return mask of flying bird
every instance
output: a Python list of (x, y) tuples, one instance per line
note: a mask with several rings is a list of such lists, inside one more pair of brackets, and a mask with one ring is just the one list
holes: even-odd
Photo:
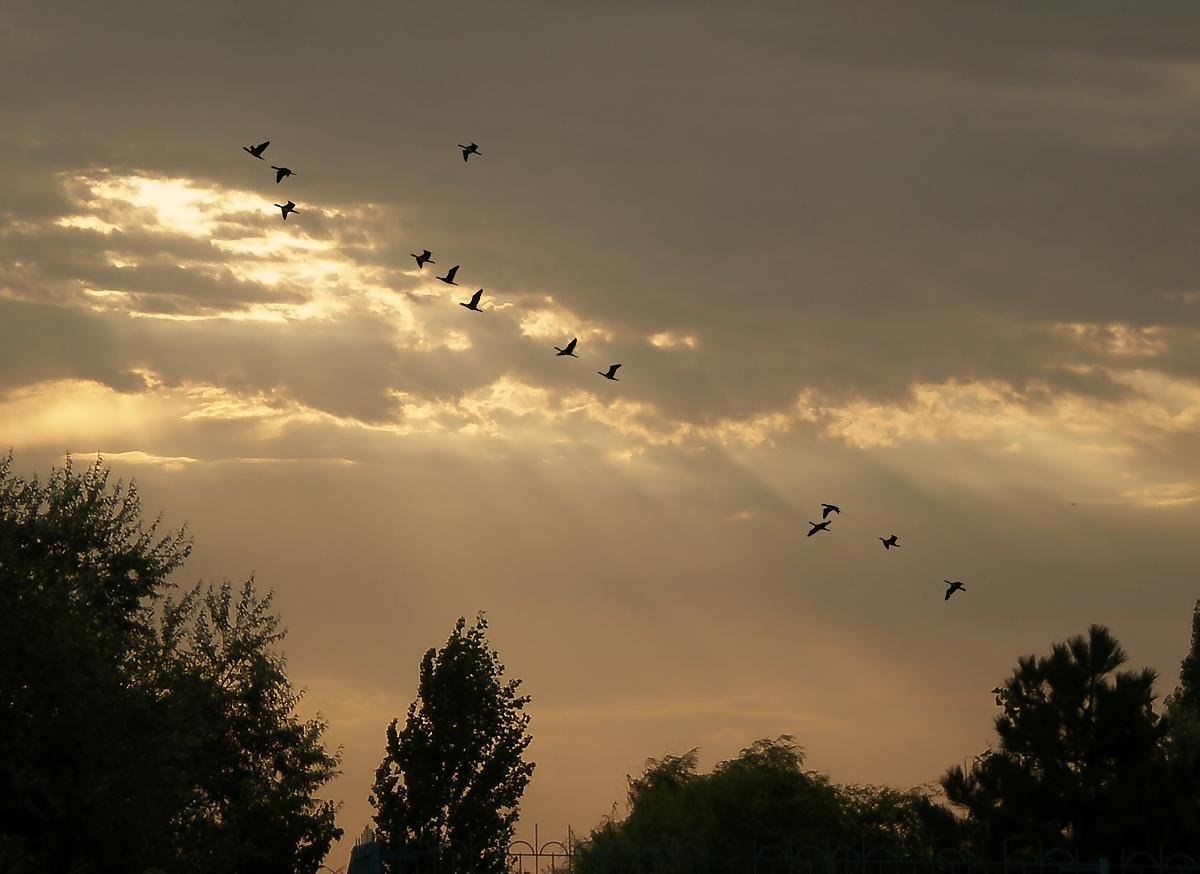
[(288, 168), (271, 165), (271, 169), (277, 170), (276, 179), (277, 184), (282, 181), (283, 178), (293, 175), (295, 175), (293, 171)]
[(949, 600), (952, 594), (953, 594), (957, 591), (966, 591), (965, 587), (960, 581), (954, 581), (944, 580), (949, 586), (945, 594), (944, 600)]
[(297, 212), (294, 202), (290, 200), (285, 204), (274, 203), (273, 205), (281, 209), (283, 218), (286, 222), (289, 213)]
[(821, 505), (823, 510), (822, 515), (822, 519), (826, 519), (831, 512), (836, 513), (840, 515), (840, 508), (835, 505), (822, 503), (824, 504)]
[(820, 531), (828, 531), (828, 527), (831, 523), (831, 521), (824, 521), (820, 523), (809, 522), (811, 529), (806, 536), (809, 537)]
[(465, 163), (471, 154), (481, 155), (477, 145), (473, 142), (466, 146), (459, 144), (457, 145), (463, 152), (463, 157)]
[(573, 357), (578, 357), (574, 352), (577, 342), (577, 338), (573, 338), (564, 348), (553, 347), (556, 351), (556, 357), (568, 356)]
[(480, 311), (478, 304), (485, 289), (480, 288), (472, 297), (469, 303), (460, 302), (459, 305), (474, 311)]
[(898, 548), (898, 537), (893, 534), (886, 538), (878, 538), (886, 549), (890, 550), (893, 546)]
[(623, 365), (619, 364), (611, 364), (607, 372), (596, 372), (606, 378), (614, 381), (618, 381), (615, 375), (616, 371)]
[(431, 252), (426, 249), (420, 254), (409, 253), (411, 256), (415, 258), (419, 269), (423, 267), (426, 262), (431, 264), (436, 263), (431, 260)]
[(269, 145), (271, 141), (266, 141), (256, 146), (244, 146), (243, 149), (256, 158), (266, 160), (262, 158), (262, 154)]
[(450, 268), (446, 276), (442, 277), (435, 277), (448, 284), (454, 285), (458, 284), (454, 280), (460, 265), (456, 265)]

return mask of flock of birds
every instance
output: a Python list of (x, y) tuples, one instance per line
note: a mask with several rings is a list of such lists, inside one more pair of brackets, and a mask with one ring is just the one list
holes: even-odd
[[(822, 531), (828, 531), (833, 520), (829, 518), (830, 514), (842, 514), (838, 505), (822, 503), (821, 523), (809, 521), (810, 529), (806, 536), (810, 537)], [(572, 339), (563, 347), (553, 347), (557, 357), (580, 357), (574, 353), (578, 342), (578, 337)], [(459, 302), (460, 306), (475, 312), (482, 312), (479, 305), (485, 289), (479, 288), (467, 302)], [(418, 269), (422, 270), (426, 264), (436, 264), (429, 249), (424, 249), (419, 253), (409, 253), (415, 259)], [(270, 144), (269, 140), (253, 146), (244, 146), (243, 150), (264, 162), (263, 153)], [(967, 590), (961, 581), (944, 580), (948, 587), (943, 600), (948, 601), (955, 592)], [(482, 155), (476, 143), (472, 142), (467, 145), (458, 144), (466, 163), (472, 155)], [(461, 265), (454, 265), (448, 269), (445, 276), (434, 277), (449, 285), (457, 285), (455, 279)], [(296, 204), (290, 199), (284, 204), (272, 204), (282, 210), (282, 217), (285, 222), (290, 214), (297, 213)], [(270, 165), (276, 172), (276, 184), (295, 174), (290, 168)], [(623, 365), (616, 363), (610, 365), (607, 371), (596, 371), (599, 375), (612, 381), (617, 381), (616, 372)], [(897, 534), (893, 534), (886, 538), (877, 538), (886, 550), (899, 547)]]
[[(808, 521), (810, 528), (806, 536), (810, 537), (822, 531), (828, 531), (833, 520), (829, 518), (830, 514), (836, 514), (840, 516), (841, 510), (839, 506), (827, 503), (822, 503), (821, 522)], [(948, 601), (956, 591), (965, 591), (967, 587), (960, 581), (943, 580), (949, 586), (945, 593), (944, 600)], [(880, 537), (876, 538), (881, 542), (885, 550), (899, 547), (897, 535), (893, 533), (886, 538)]]
[[(483, 312), (479, 305), (485, 289), (479, 288), (468, 302), (459, 302), (460, 306), (475, 312)], [(245, 152), (260, 160), (266, 160), (262, 155), (270, 144), (269, 140), (255, 145), (242, 147)], [(554, 347), (557, 357), (569, 356), (579, 358), (574, 352), (579, 338), (573, 338), (563, 347)], [(425, 264), (435, 264), (430, 250), (424, 248), (420, 254), (409, 253), (416, 261), (418, 269), (423, 269)], [(472, 142), (467, 145), (457, 144), (462, 151), (464, 163), (468, 161), (471, 155), (482, 155), (476, 143)], [(298, 213), (295, 203), (289, 199), (285, 204), (273, 203), (274, 207), (281, 208), (283, 221), (287, 221), (288, 215)], [(448, 285), (457, 285), (455, 278), (461, 265), (453, 265), (444, 276), (435, 277)], [(270, 165), (276, 172), (276, 185), (285, 178), (296, 175), (290, 168)], [(615, 374), (622, 365), (618, 363), (610, 365), (607, 371), (596, 371), (599, 375), (612, 381), (619, 381)]]

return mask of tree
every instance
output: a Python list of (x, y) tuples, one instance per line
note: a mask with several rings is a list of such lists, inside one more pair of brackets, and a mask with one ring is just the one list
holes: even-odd
[(994, 723), (1001, 745), (980, 755), (968, 768), (952, 766), (940, 781), (950, 801), (966, 809), (981, 850), (998, 854), (1003, 839), (1009, 849), (1070, 846), (1087, 856), (1112, 854), (1122, 847), (1139, 846), (1146, 840), (1147, 812), (1160, 802), (1156, 782), (1160, 772), (1162, 727), (1153, 709), (1155, 672), (1118, 671), (1127, 656), (1107, 628), (1093, 624), (1086, 635), (1055, 644), (1048, 657), (1023, 656), (999, 695), (1003, 710)]
[(1179, 686), (1166, 698), (1164, 718), (1166, 735), (1164, 773), (1161, 783), (1165, 797), (1162, 814), (1156, 819), (1164, 833), (1159, 837), (1163, 842), (1176, 847), (1195, 847), (1200, 833), (1200, 600), (1193, 610), (1191, 640), (1188, 654), (1181, 662)]
[(532, 739), (526, 732), (531, 717), (523, 710), (531, 699), (518, 693), (520, 679), (503, 680), (504, 667), (486, 639), (487, 622), (481, 612), (470, 629), (461, 617), (441, 650), (428, 649), (421, 663), (417, 698), (411, 705), (402, 731), (394, 719), (387, 728), (385, 756), (377, 771), (371, 799), (378, 833), (389, 850), (425, 852), (438, 863), (448, 861), (458, 870), (480, 874), (503, 872), (518, 813), (517, 806), (536, 765), (521, 758)]
[(271, 648), (281, 635), (268, 604), (246, 586), (234, 614), (229, 613), (229, 586), (200, 595), (199, 586), (177, 603), (166, 601), (171, 576), (192, 549), (185, 530), (159, 536), (158, 523), (142, 526), (137, 488), (115, 483), (100, 460), (81, 474), (68, 463), (43, 482), (14, 475), (11, 454), (0, 462), (0, 871), (141, 871), (150, 867), (183, 872), (206, 870), (214, 847), (226, 848), (220, 870), (247, 871), (266, 850), (273, 860), (255, 871), (312, 872), (335, 835), (330, 807), (311, 796), (335, 771), (337, 759), (326, 755), (320, 742), (323, 722), (300, 723), (291, 712), (296, 699)]
[(235, 604), (230, 583), (200, 591), (199, 584), (179, 601), (167, 603), (159, 630), (166, 688), (178, 699), (189, 724), (205, 726), (193, 748), (204, 763), (187, 805), (176, 817), (180, 845), (189, 847), (187, 867), (195, 871), (315, 872), (341, 831), (334, 823), (337, 805), (315, 797), (320, 788), (338, 774), (339, 755), (328, 755), (322, 743), (327, 724), (320, 718), (304, 721), (294, 713), (301, 696), (286, 677), (284, 659), (271, 650), (284, 636), (278, 617), (270, 612), (272, 594), (258, 598), (252, 577), (244, 583)]
[(743, 749), (736, 758), (719, 763), (709, 774), (697, 773), (697, 749), (681, 755), (648, 760), (642, 776), (629, 778), (628, 813), (625, 819), (608, 818), (578, 847), (579, 874), (614, 871), (686, 872), (726, 859), (746, 859), (770, 846), (784, 852), (808, 847), (875, 846), (919, 851), (939, 846), (956, 827), (953, 816), (920, 790), (903, 791), (870, 786), (841, 787), (822, 774), (804, 769), (803, 753), (791, 736), (760, 740)]

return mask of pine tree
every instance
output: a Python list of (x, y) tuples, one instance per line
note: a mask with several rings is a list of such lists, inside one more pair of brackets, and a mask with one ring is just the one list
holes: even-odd
[(983, 840), (982, 852), (998, 853), (1003, 840), (1010, 850), (1065, 845), (1089, 856), (1117, 852), (1123, 847), (1140, 846), (1147, 836), (1147, 811), (1160, 803), (1161, 743), (1163, 726), (1153, 709), (1155, 673), (1151, 670), (1121, 671), (1127, 655), (1106, 627), (1093, 625), (1087, 634), (1054, 645), (1048, 657), (1023, 656), (999, 696), (1003, 711), (995, 721), (1000, 748), (983, 753), (969, 768), (954, 766), (941, 778), (948, 800), (965, 808)]

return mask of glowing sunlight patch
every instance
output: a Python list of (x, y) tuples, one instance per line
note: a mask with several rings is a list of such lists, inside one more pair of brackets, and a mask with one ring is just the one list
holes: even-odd
[(660, 332), (650, 335), (647, 339), (650, 344), (658, 348), (677, 348), (682, 347), (691, 349), (696, 347), (698, 342), (696, 337), (692, 335), (681, 335), (670, 332)]

